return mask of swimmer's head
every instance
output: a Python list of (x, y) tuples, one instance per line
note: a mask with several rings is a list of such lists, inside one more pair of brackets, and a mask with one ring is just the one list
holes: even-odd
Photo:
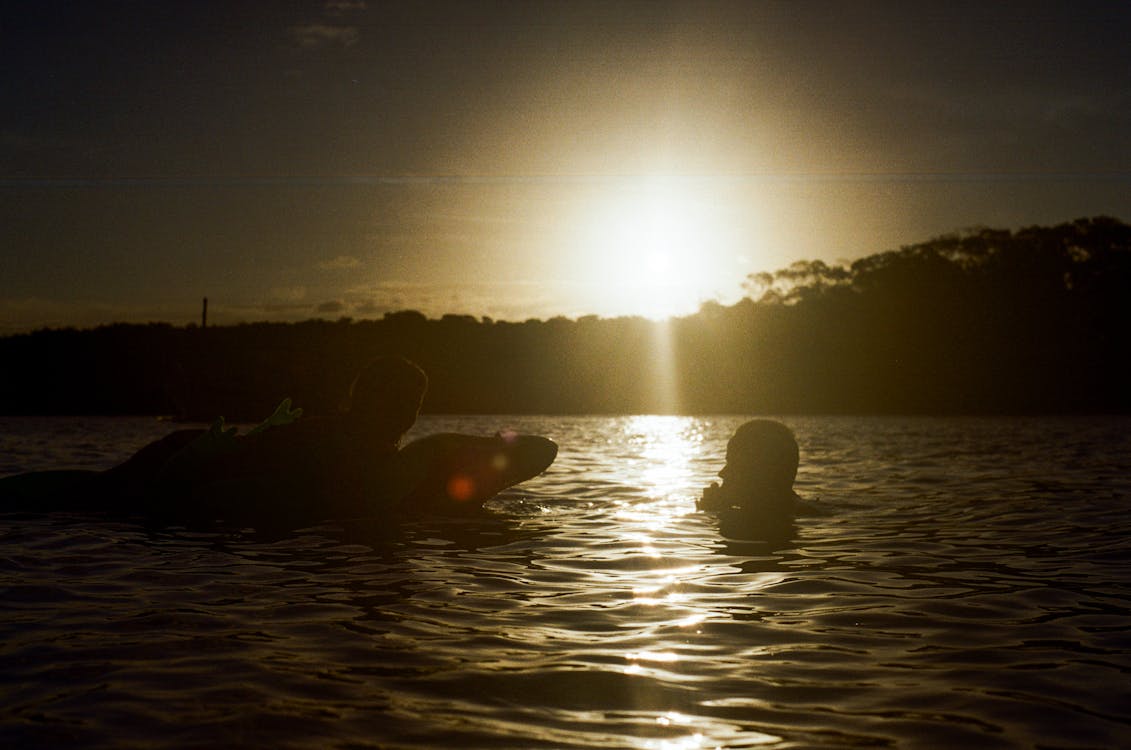
[(785, 425), (772, 420), (757, 419), (745, 423), (737, 429), (727, 445), (726, 464), (719, 474), (728, 489), (758, 493), (791, 492), (799, 464), (799, 447), (794, 435)]
[(346, 405), (346, 410), (350, 417), (358, 420), (369, 430), (377, 432), (396, 443), (415, 422), (427, 388), (428, 380), (423, 370), (407, 359), (397, 356), (382, 356), (374, 359), (363, 368), (352, 383)]

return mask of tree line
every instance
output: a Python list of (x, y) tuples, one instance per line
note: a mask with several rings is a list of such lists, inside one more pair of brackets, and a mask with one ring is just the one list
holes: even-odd
[(247, 324), (219, 327), (115, 324), (87, 330), (47, 329), (0, 339), (0, 414), (171, 414), (192, 419), (260, 419), (285, 396), (314, 414), (337, 410), (356, 371), (375, 354), (399, 353), (421, 364), (431, 379), (424, 410), (434, 413), (880, 413), (1126, 413), (1131, 410), (1131, 368), (1126, 364), (1131, 313), (1131, 226), (1109, 217), (1095, 217), (1048, 227), (967, 230), (838, 265), (809, 260), (747, 279), (748, 296), (732, 306), (706, 302), (696, 314), (661, 322), (631, 317), (501, 321), (453, 315), (431, 320), (415, 310), (391, 313), (378, 320)]

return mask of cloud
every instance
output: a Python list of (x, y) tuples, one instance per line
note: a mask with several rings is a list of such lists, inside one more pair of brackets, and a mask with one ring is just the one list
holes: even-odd
[[(65, 328), (69, 327), (88, 328), (116, 323), (141, 324), (159, 322), (181, 325), (200, 322), (199, 299), (189, 301), (169, 300), (165, 302), (114, 304), (92, 299), (59, 299), (28, 297), (0, 299), (0, 336), (13, 335), (42, 328)], [(209, 322), (214, 322), (213, 308), (209, 312)]]
[(345, 255), (340, 255), (331, 259), (317, 262), (317, 269), (325, 271), (332, 271), (353, 269), (358, 267), (362, 264), (356, 257)]
[(308, 49), (317, 49), (329, 46), (349, 47), (355, 44), (360, 37), (356, 27), (314, 23), (290, 28), (290, 33), (301, 48)]
[(268, 294), (269, 304), (273, 304), (294, 305), (305, 300), (307, 291), (304, 286), (299, 285), (287, 287), (274, 287), (269, 290)]
[(533, 316), (550, 316), (560, 314), (580, 314), (555, 296), (556, 289), (539, 282), (447, 283), (415, 282), (382, 282), (348, 290), (343, 294), (344, 310), (360, 318), (378, 317), (384, 313), (412, 309), (434, 318), (447, 314), (470, 314), (476, 316), (488, 316), (498, 320), (524, 320)]
[(403, 305), (395, 307), (387, 303), (380, 303), (375, 300), (367, 300), (355, 305), (354, 310), (356, 314), (367, 317), (374, 317), (381, 314), (399, 309), (403, 309)]
[(325, 4), (325, 8), (331, 15), (344, 15), (348, 13), (364, 11), (367, 7), (367, 3), (362, 0), (327, 0)]
[(319, 304), (316, 308), (316, 313), (337, 314), (342, 312), (347, 308), (343, 302), (335, 300), (336, 301), (330, 301)]

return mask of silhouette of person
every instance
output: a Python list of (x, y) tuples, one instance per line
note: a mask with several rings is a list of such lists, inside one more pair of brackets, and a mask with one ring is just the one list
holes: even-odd
[(220, 490), (244, 489), (267, 498), (277, 489), (279, 496), (312, 495), (338, 506), (335, 511), (346, 511), (364, 495), (371, 496), (381, 488), (374, 485), (392, 463), (403, 438), (416, 421), (429, 381), (421, 368), (401, 356), (383, 356), (370, 361), (354, 379), (340, 415), (301, 418), (284, 425), (237, 437), (238, 446), (207, 464), (197, 478), (209, 482), (244, 484), (212, 488)]
[[(401, 356), (382, 356), (367, 363), (353, 380), (342, 413), (332, 416), (299, 418), (302, 410), (290, 411), (288, 398), (264, 425), (242, 436), (224, 427), (221, 419), (210, 430), (194, 429), (178, 430), (142, 448), (126, 462), (104, 473), (103, 484), (116, 489), (126, 503), (147, 502), (151, 494), (191, 492), (196, 487), (206, 486), (230, 502), (248, 503), (257, 495), (267, 500), (274, 493), (294, 495), (283, 491), (288, 487), (300, 493), (349, 500), (365, 489), (363, 479), (393, 460), (405, 434), (415, 423), (429, 380), (421, 368)], [(195, 495), (193, 502), (209, 503)]]
[(793, 488), (799, 463), (799, 446), (793, 434), (783, 423), (766, 419), (755, 419), (742, 424), (728, 441), (725, 466), (718, 472), (723, 481), (721, 487), (716, 481), (706, 488), (697, 503), (698, 509), (717, 513), (723, 523), (724, 534), (728, 528), (756, 529), (766, 533), (782, 533), (789, 530), (801, 503)]
[(505, 432), (489, 437), (451, 433), (431, 434), (400, 448), (401, 441), (416, 421), (429, 380), (422, 369), (402, 357), (380, 357), (368, 363), (354, 379), (340, 415), (301, 418), (301, 409), (292, 410), (287, 398), (262, 425), (242, 435), (219, 419), (208, 429), (178, 430), (140, 449), (127, 461), (104, 472), (73, 470), (33, 472), (0, 479), (0, 510), (74, 510), (142, 515), (150, 519), (192, 523), (219, 520), (249, 523), (257, 528), (292, 529), (330, 518), (382, 517), (391, 514), (472, 510), (497, 493), (544, 471), (554, 461), (559, 446), (545, 437)]
[(347, 429), (382, 451), (395, 452), (404, 436), (416, 421), (428, 386), (428, 377), (421, 368), (407, 359), (397, 356), (386, 356), (374, 359), (363, 368), (352, 382), (345, 405), (343, 420)]
[(289, 424), (245, 436), (253, 450), (264, 450), (270, 455), (293, 453), (297, 461), (328, 462), (346, 455), (356, 455), (361, 459), (394, 454), (404, 436), (416, 421), (428, 384), (427, 376), (421, 368), (403, 357), (383, 356), (372, 360), (362, 368), (352, 382), (341, 413), (331, 416), (298, 419)]
[[(416, 421), (428, 383), (424, 371), (402, 357), (381, 357), (370, 362), (354, 380), (342, 414), (333, 417), (305, 418), (240, 437), (241, 445), (205, 463), (200, 472), (186, 476), (195, 506), (210, 516), (244, 517), (258, 524), (265, 518), (283, 526), (323, 518), (352, 518), (375, 513), (412, 513), (474, 509), (502, 490), (543, 472), (555, 459), (558, 445), (544, 437), (506, 433), (488, 437), (450, 433), (431, 434), (400, 448), (401, 440)], [(277, 412), (287, 410), (285, 401)]]

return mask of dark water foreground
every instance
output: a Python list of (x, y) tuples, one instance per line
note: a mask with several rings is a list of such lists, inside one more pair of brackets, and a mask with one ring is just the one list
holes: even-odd
[[(281, 536), (236, 529), (187, 530), (64, 515), (0, 515), (0, 747), (542, 747), (673, 748), (830, 747), (1111, 748), (1131, 746), (1131, 419), (788, 418), (803, 445), (800, 494), (817, 500), (830, 515), (801, 520), (795, 536), (775, 546), (723, 538), (711, 518), (694, 512), (694, 496), (720, 466), (723, 446), (739, 418), (485, 418), (425, 420), (419, 431), (515, 429), (546, 434), (563, 447), (550, 472), (503, 495), (484, 517), (420, 522), (397, 527), (373, 518)], [(0, 470), (108, 466), (166, 427), (147, 420), (30, 420), (0, 419)]]

